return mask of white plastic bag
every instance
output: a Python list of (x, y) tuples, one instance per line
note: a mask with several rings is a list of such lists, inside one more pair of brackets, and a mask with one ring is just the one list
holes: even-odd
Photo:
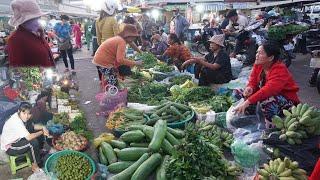
[(48, 180), (52, 179), (48, 176), (46, 174), (42, 169), (39, 169), (39, 170), (35, 172), (30, 176), (29, 176), (27, 180)]
[(240, 116), (244, 114), (236, 114), (235, 110), (239, 104), (240, 104), (245, 101), (244, 100), (243, 98), (241, 99), (232, 105), (228, 110), (226, 114), (226, 120), (227, 128), (233, 131), (236, 129), (235, 127), (231, 125), (231, 121), (235, 118)]
[(147, 112), (151, 110), (152, 110), (158, 106), (150, 106), (146, 104), (134, 103), (128, 103), (127, 107), (130, 108), (138, 110), (145, 112)]
[(320, 58), (311, 58), (310, 63), (310, 67), (315, 68), (320, 68)]

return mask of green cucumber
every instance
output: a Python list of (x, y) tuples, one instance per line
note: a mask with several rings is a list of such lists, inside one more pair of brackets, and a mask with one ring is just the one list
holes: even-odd
[(145, 125), (130, 125), (129, 128), (130, 131), (135, 130), (139, 130), (143, 131), (143, 130), (145, 127)]
[(125, 161), (135, 161), (139, 159), (143, 154), (149, 152), (149, 150), (148, 148), (138, 147), (131, 147), (129, 148), (125, 148), (117, 152), (117, 156), (120, 160)]
[(175, 145), (179, 145), (180, 143), (180, 141), (175, 138), (171, 133), (167, 131), (166, 134), (166, 138), (170, 143), (170, 144), (174, 146)]
[(149, 144), (150, 143), (130, 143), (130, 147), (143, 147), (147, 148)]
[(145, 127), (143, 131), (145, 134), (147, 138), (147, 139), (151, 140), (153, 137), (154, 132), (153, 127), (149, 126), (145, 126)]
[(167, 105), (163, 107), (155, 112), (155, 114), (159, 115), (160, 114), (161, 114), (170, 108), (171, 104), (172, 103), (167, 103), (169, 104), (165, 104)]
[(164, 139), (161, 147), (164, 152), (169, 155), (172, 155), (172, 153), (174, 149), (174, 148), (167, 139)]
[(163, 141), (166, 135), (167, 129), (167, 125), (166, 121), (160, 120), (155, 124), (154, 129), (154, 131), (153, 136), (150, 143), (148, 147), (152, 152), (158, 152), (160, 149)]
[(149, 157), (148, 153), (144, 153), (137, 161), (126, 169), (121, 172), (118, 174), (110, 178), (110, 180), (127, 180), (131, 178), (131, 177), (143, 162), (147, 160)]
[(138, 167), (134, 173), (131, 178), (131, 180), (146, 180), (149, 176), (161, 163), (162, 157), (159, 153), (154, 153), (156, 154), (153, 154), (145, 161)]
[(190, 111), (190, 108), (188, 106), (181, 104), (173, 102), (172, 105), (173, 105), (177, 108), (183, 111)]
[(125, 142), (117, 140), (111, 140), (110, 143), (112, 147), (120, 149), (126, 148), (126, 146), (127, 146)]
[(157, 168), (156, 173), (156, 180), (164, 180), (168, 179), (166, 177), (166, 165), (169, 160), (170, 156), (169, 155), (165, 155), (165, 156), (162, 161), (160, 166)]
[(121, 172), (126, 169), (134, 163), (133, 161), (119, 161), (121, 162), (117, 162), (112, 164), (108, 166), (108, 171), (113, 174), (116, 174)]
[(146, 123), (146, 125), (153, 126), (157, 121), (161, 119), (160, 117), (155, 117), (157, 118), (149, 119)]
[(120, 136), (120, 140), (121, 139), (125, 142), (129, 143), (134, 142), (140, 142), (145, 138), (145, 134), (140, 130), (132, 130), (134, 131), (130, 131), (126, 132)]
[(183, 119), (185, 118), (183, 114), (176, 108), (174, 106), (170, 106), (170, 109), (172, 113), (178, 116)]
[(108, 161), (109, 165), (110, 164), (117, 162), (117, 157), (111, 145), (105, 142), (102, 142), (100, 146), (101, 146), (102, 150), (102, 151), (104, 155)]
[(183, 130), (170, 128), (171, 127), (167, 127), (167, 131), (171, 133), (173, 135), (178, 139), (183, 138), (185, 136), (185, 132)]
[(102, 147), (99, 147), (99, 159), (101, 164), (108, 165), (108, 162), (106, 158), (103, 153)]

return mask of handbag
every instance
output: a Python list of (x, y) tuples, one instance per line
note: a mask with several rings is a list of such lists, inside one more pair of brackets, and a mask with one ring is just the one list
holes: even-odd
[(59, 50), (67, 50), (73, 47), (72, 46), (70, 39), (66, 39), (63, 41), (58, 41), (58, 46)]

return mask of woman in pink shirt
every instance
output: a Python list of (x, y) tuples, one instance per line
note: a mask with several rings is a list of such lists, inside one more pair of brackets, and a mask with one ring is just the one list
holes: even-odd
[(75, 37), (75, 41), (76, 45), (75, 47), (78, 49), (80, 49), (82, 46), (81, 38), (82, 34), (80, 26), (81, 26), (79, 22), (79, 24), (75, 23), (73, 26), (73, 27), (72, 31)]

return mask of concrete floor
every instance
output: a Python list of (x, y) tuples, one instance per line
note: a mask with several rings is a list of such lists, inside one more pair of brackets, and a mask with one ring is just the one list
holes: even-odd
[[(105, 127), (106, 120), (104, 117), (96, 115), (96, 112), (99, 112), (99, 105), (95, 99), (95, 95), (99, 92), (99, 82), (97, 78), (97, 71), (95, 66), (91, 62), (91, 52), (88, 52), (84, 47), (82, 51), (77, 51), (75, 54), (76, 61), (75, 62), (75, 66), (77, 74), (76, 77), (79, 83), (79, 97), (80, 105), (81, 109), (85, 112), (87, 119), (88, 124), (88, 128), (92, 130), (95, 136), (95, 137), (103, 132), (107, 132), (107, 129)], [(302, 55), (298, 54), (296, 59), (293, 62), (290, 68), (290, 70), (300, 87), (299, 95), (302, 102), (308, 103), (319, 108), (320, 108), (320, 96), (315, 89), (308, 86), (307, 82), (312, 71), (312, 70), (309, 66), (310, 55)], [(0, 165), (0, 180), (4, 180), (17, 178), (21, 178), (26, 179), (31, 173), (31, 169), (27, 168), (18, 171), (16, 175), (12, 176), (8, 165)], [(95, 149), (91, 147), (86, 152), (91, 155), (92, 155), (94, 159), (97, 159)], [(57, 62), (57, 67), (60, 72), (64, 71), (64, 66), (62, 61)], [(84, 104), (87, 100), (92, 102), (86, 105)]]

